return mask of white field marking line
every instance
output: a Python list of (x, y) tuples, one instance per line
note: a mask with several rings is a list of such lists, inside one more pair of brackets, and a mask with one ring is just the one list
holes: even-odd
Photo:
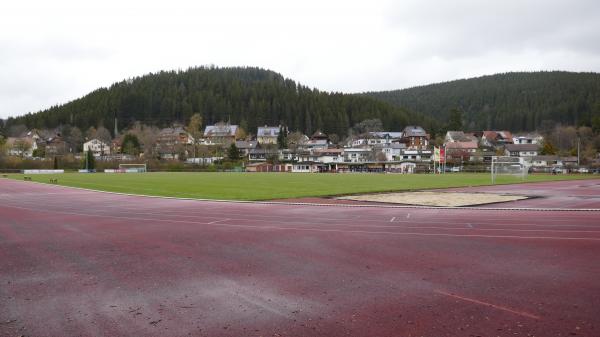
[(524, 311), (515, 310), (504, 306), (497, 305), (490, 303), (458, 295), (439, 290), (434, 290), (434, 292), (440, 294), (444, 295), (461, 300), (485, 306), (504, 311), (515, 314), (521, 316), (537, 320), (542, 318), (538, 316)]
[[(478, 226), (524, 226), (547, 227), (578, 227), (597, 228), (600, 226), (594, 225), (582, 224), (578, 225), (568, 224), (561, 225), (523, 223), (510, 224), (488, 223), (481, 222), (476, 224)], [(190, 217), (194, 218), (199, 217), (218, 218), (222, 217), (223, 213), (214, 214), (206, 212), (195, 215), (185, 215), (177, 214), (177, 210), (174, 210), (175, 214), (172, 216), (179, 217)], [(459, 221), (453, 222), (448, 221), (422, 220), (418, 223), (427, 224), (461, 225), (464, 224), (463, 220), (455, 219)], [(290, 216), (266, 215), (261, 215), (259, 214), (254, 217), (261, 218), (271, 218), (284, 219), (288, 222), (295, 222), (294, 220), (290, 220)], [(162, 211), (159, 213), (143, 211), (143, 213), (137, 213), (135, 214), (150, 215), (170, 215), (171, 212), (167, 211)], [(328, 218), (318, 217), (318, 220), (337, 221), (347, 221), (349, 218)], [(412, 221), (400, 220), (394, 217), (394, 221), (389, 221), (396, 223), (408, 223), (413, 224), (416, 222)], [(20, 202), (19, 205), (26, 205), (35, 206), (35, 210), (39, 208), (39, 203), (34, 203)], [(380, 223), (382, 220), (372, 220), (363, 218), (363, 221), (370, 222)], [(243, 216), (247, 214), (229, 213), (228, 211), (227, 215), (239, 216)], [(124, 207), (118, 210), (135, 210), (137, 209)], [(71, 205), (69, 204), (56, 204), (56, 206), (67, 208), (62, 205)], [(68, 210), (79, 210), (79, 208), (68, 208)], [(505, 221), (508, 219), (504, 218), (505, 219), (495, 219), (498, 221)], [(188, 210), (180, 210), (186, 212)], [(564, 222), (567, 220), (562, 220), (560, 221)]]
[[(53, 211), (39, 210), (39, 212), (74, 215), (89, 217), (112, 218), (126, 220), (130, 220), (154, 222), (183, 223), (214, 226), (231, 227), (249, 229), (272, 230), (287, 230), (300, 231), (329, 232), (355, 234), (378, 234), (395, 235), (418, 236), (464, 237), (483, 238), (517, 239), (556, 240), (600, 241), (600, 238), (578, 237), (559, 237), (537, 236), (494, 235), (472, 234), (459, 234), (437, 233), (401, 232), (379, 231), (351, 230), (312, 228), (286, 227), (276, 226), (242, 225), (230, 224), (221, 222), (212, 224), (201, 222), (178, 220), (166, 220), (128, 217), (93, 215), (82, 213)], [(25, 208), (13, 206), (8, 206), (13, 208), (29, 210)], [(244, 220), (249, 221), (249, 219)]]
[(410, 217), (410, 213), (408, 213), (406, 217), (406, 219), (409, 219)]
[(397, 217), (392, 217), (389, 222), (394, 222), (394, 219)]
[(211, 199), (175, 197), (150, 195), (105, 191), (85, 188), (51, 184), (43, 182), (30, 181), (25, 182), (14, 180), (12, 182), (23, 183), (28, 183), (44, 185), (54, 187), (59, 187), (67, 189), (74, 189), (101, 193), (150, 198), (156, 198), (180, 200), (201, 201), (205, 202), (224, 203), (266, 204), (281, 205), (315, 206), (324, 207), (361, 208), (379, 208), (402, 209), (432, 209), (463, 210), (471, 210), (478, 211), (482, 210), (495, 211), (538, 211), (542, 212), (559, 211), (568, 212), (566, 211), (579, 212), (599, 212), (600, 208), (582, 208), (578, 209), (539, 207), (531, 208), (507, 207), (485, 207), (463, 206), (459, 207), (449, 206), (425, 206), (403, 205), (383, 205), (371, 204), (367, 205), (343, 204), (330, 204), (316, 203), (294, 202), (264, 201), (231, 200), (217, 199)]
[[(316, 219), (330, 221), (326, 223), (316, 222), (307, 222), (305, 217), (302, 222), (286, 217), (278, 217), (285, 218), (288, 224), (303, 225), (312, 225), (319, 224), (327, 226), (356, 227), (379, 228), (435, 229), (446, 230), (464, 230), (464, 227), (447, 227), (425, 226), (414, 226), (416, 224), (426, 225), (431, 224), (462, 225), (462, 223), (451, 223), (440, 221), (412, 221), (410, 222), (397, 220), (392, 223), (409, 223), (413, 226), (394, 225), (356, 225), (347, 223), (348, 219), (334, 219), (320, 218)], [(474, 228), (471, 226), (474, 230), (489, 231), (521, 231), (525, 232), (529, 231), (548, 232), (584, 232), (593, 233), (599, 231), (571, 230), (534, 229), (490, 228)], [(480, 226), (524, 226), (548, 228), (549, 227), (569, 227), (600, 228), (599, 226), (589, 225), (555, 225), (533, 224), (482, 224), (474, 224)], [(44, 210), (52, 212), (72, 212), (76, 215), (83, 215), (118, 218), (117, 216), (95, 212), (85, 213), (79, 213), (80, 208), (66, 208), (63, 210)], [(221, 219), (222, 214), (219, 216), (212, 216), (204, 214), (199, 216), (183, 215), (178, 215), (171, 219), (159, 219), (153, 218), (153, 220), (177, 222), (187, 222), (182, 220), (177, 220), (177, 218), (212, 218)], [(251, 221), (267, 223), (276, 221), (272, 219), (260, 219), (262, 215), (257, 215)], [(159, 213), (149, 212), (140, 213), (132, 212), (127, 212), (128, 214), (145, 215), (168, 215), (163, 212)], [(27, 208), (19, 206), (4, 204), (8, 207), (13, 207), (37, 212), (40, 208)], [(228, 218), (228, 220), (241, 221), (247, 221), (250, 219), (244, 218)], [(371, 220), (363, 219), (364, 222), (377, 223), (383, 223), (379, 220)], [(331, 221), (345, 221), (341, 224), (332, 224)], [(196, 223), (205, 224), (200, 222), (191, 222)], [(143, 220), (146, 218), (139, 218)]]

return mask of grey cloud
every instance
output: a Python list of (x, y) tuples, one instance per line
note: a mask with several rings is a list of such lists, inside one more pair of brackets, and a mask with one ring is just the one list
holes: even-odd
[(491, 1), (459, 0), (457, 1), (403, 1), (393, 5), (387, 18), (388, 24), (392, 29), (412, 35), (418, 40), (415, 52), (424, 55), (434, 55), (445, 58), (462, 57), (487, 53), (491, 51), (511, 51), (536, 50), (544, 51), (565, 49), (584, 52), (598, 52), (599, 44), (592, 42), (600, 40), (600, 2), (584, 0), (580, 1), (558, 1), (554, 0), (544, 1)]

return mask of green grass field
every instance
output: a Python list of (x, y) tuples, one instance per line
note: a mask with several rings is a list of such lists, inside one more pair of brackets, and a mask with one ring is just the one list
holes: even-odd
[[(360, 193), (470, 186), (490, 185), (490, 174), (470, 174), (456, 173), (440, 175), (416, 174), (410, 175), (388, 174), (301, 174), (279, 173), (165, 173), (124, 174), (106, 174), (102, 173), (90, 174), (69, 173), (54, 175), (30, 175), (33, 181), (48, 183), (51, 178), (57, 178), (59, 185), (78, 187), (97, 190), (147, 195), (209, 199), (248, 200), (259, 200), (327, 196)], [(529, 175), (525, 182), (533, 182), (593, 178), (597, 176), (567, 175)], [(522, 182), (519, 178), (511, 176), (498, 176), (497, 183), (504, 184)], [(8, 174), (9, 178), (23, 180), (23, 174)]]

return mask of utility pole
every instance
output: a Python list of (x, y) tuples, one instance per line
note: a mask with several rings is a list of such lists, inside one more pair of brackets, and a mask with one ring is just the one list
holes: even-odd
[(580, 164), (580, 138), (578, 135), (577, 142), (577, 165), (579, 168)]

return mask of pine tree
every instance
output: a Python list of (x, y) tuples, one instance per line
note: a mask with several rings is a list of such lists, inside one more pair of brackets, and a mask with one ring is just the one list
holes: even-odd
[(237, 161), (241, 159), (241, 155), (239, 150), (234, 142), (232, 142), (228, 150), (228, 159), (232, 161)]

